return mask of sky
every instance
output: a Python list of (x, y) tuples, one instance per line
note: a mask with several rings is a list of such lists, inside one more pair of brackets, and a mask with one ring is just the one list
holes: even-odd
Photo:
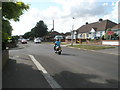
[[(108, 19), (114, 22), (119, 23), (120, 20), (118, 18), (118, 10), (118, 4), (119, 0), (19, 0), (17, 1), (22, 1), (26, 4), (30, 4), (30, 8), (29, 10), (24, 12), (24, 14), (20, 17), (20, 21), (18, 22), (10, 21), (13, 28), (12, 35), (23, 35), (27, 32), (31, 31), (31, 29), (35, 27), (36, 23), (40, 21), (41, 20), (45, 21), (44, 22), (47, 26), (49, 32), (53, 27), (53, 19), (54, 21), (54, 30), (59, 32), (62, 33), (70, 32), (72, 29), (76, 30), (77, 29), (86, 23), (86, 22), (91, 23), (96, 22), (101, 18), (104, 20)], [(73, 26), (75, 27), (72, 28), (72, 26)], [(74, 16), (74, 20), (73, 18)]]

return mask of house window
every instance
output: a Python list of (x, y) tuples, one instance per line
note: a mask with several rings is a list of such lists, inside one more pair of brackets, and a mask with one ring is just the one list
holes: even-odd
[(86, 34), (87, 37), (89, 37), (89, 34)]
[(82, 34), (80, 34), (80, 37), (82, 37)]
[(93, 36), (96, 37), (96, 33), (93, 33)]
[(102, 32), (100, 32), (100, 36), (102, 36)]

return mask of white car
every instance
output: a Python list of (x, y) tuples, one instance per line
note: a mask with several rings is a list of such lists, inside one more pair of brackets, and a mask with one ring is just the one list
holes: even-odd
[(35, 38), (34, 41), (34, 43), (41, 43), (41, 40), (39, 38)]

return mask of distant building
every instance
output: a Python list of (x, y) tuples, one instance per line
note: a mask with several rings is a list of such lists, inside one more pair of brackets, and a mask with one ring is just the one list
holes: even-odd
[(63, 36), (61, 35), (57, 35), (53, 38), (56, 39), (63, 39)]
[(63, 41), (65, 41), (65, 37), (64, 33), (60, 33), (56, 31), (52, 31), (54, 32), (49, 32), (49, 34), (45, 36), (44, 37), (44, 41), (56, 41), (54, 40), (58, 38), (61, 39)]

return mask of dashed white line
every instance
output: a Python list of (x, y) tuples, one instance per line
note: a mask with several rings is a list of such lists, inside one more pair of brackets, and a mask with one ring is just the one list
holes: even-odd
[(50, 76), (50, 75), (44, 68), (34, 57), (35, 56), (30, 55), (29, 56), (36, 66), (37, 66), (38, 70), (42, 71), (42, 73), (45, 78), (52, 88), (63, 88), (53, 79), (54, 78)]

